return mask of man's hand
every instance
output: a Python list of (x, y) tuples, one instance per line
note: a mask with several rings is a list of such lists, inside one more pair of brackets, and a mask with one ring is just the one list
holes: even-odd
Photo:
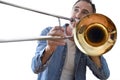
[[(45, 64), (51, 56), (53, 52), (54, 52), (57, 47), (57, 46), (61, 46), (65, 45), (65, 40), (64, 39), (60, 39), (58, 40), (47, 40), (47, 45), (43, 54), (42, 58), (41, 59), (43, 64)], [(48, 34), (48, 36), (54, 36), (52, 37), (56, 36), (65, 37), (65, 33), (64, 28), (59, 26), (56, 26), (52, 28)]]

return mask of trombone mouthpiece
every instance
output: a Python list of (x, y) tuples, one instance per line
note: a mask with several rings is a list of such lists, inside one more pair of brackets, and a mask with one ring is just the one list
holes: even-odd
[(69, 21), (74, 22), (79, 22), (81, 20), (77, 18), (71, 18), (71, 20)]
[(73, 18), (71, 18), (70, 22), (74, 22), (76, 20)]

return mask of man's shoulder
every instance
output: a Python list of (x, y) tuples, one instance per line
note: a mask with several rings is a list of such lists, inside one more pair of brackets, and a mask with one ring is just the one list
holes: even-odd
[(47, 27), (45, 28), (41, 31), (40, 35), (47, 35), (47, 33), (53, 28), (51, 27)]

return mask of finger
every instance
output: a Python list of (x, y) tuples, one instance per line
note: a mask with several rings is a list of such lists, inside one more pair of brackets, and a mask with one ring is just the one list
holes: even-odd
[(53, 31), (49, 33), (46, 35), (51, 36), (56, 36), (65, 37), (65, 34), (63, 32), (59, 31)]
[(64, 32), (64, 28), (60, 26), (56, 26), (52, 29), (55, 30), (60, 30)]
[(48, 43), (49, 45), (54, 46), (59, 46), (62, 45), (60, 46), (65, 45), (65, 41), (63, 40), (49, 40)]
[(51, 30), (48, 34), (48, 35), (53, 36), (60, 36), (64, 37), (65, 35), (64, 31), (60, 30), (56, 30), (55, 29)]

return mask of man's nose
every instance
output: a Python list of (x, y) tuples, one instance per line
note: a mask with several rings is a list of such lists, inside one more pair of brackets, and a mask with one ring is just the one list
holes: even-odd
[(81, 16), (81, 12), (79, 12), (76, 14), (76, 18), (80, 19), (82, 15)]

